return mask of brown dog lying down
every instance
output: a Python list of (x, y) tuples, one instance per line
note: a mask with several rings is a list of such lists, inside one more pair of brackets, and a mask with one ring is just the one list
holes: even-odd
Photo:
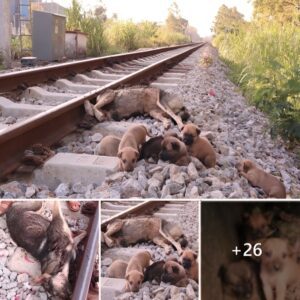
[(119, 163), (119, 167), (121, 171), (133, 171), (136, 163), (139, 156), (139, 150), (140, 146), (145, 142), (146, 136), (150, 136), (147, 129), (144, 125), (134, 125), (127, 130), (123, 136), (120, 142), (118, 150), (118, 156), (120, 160)]
[(161, 144), (162, 149), (161, 150), (160, 155), (160, 159), (164, 160), (165, 161), (169, 161), (174, 164), (181, 166), (185, 166), (189, 164), (191, 160), (187, 150), (186, 145), (177, 138), (172, 136), (165, 136)]
[(94, 154), (96, 155), (107, 156), (111, 156), (116, 157), (118, 154), (119, 145), (121, 141), (121, 139), (115, 136), (111, 135), (108, 135), (104, 137), (96, 147), (95, 150)]
[(180, 263), (184, 268), (186, 272), (188, 278), (190, 278), (197, 282), (198, 282), (198, 269), (199, 267), (197, 259), (197, 253), (189, 249), (185, 249), (187, 250), (184, 250), (180, 257), (179, 261)]
[(126, 271), (126, 286), (127, 286), (126, 290), (129, 291), (135, 292), (139, 291), (139, 290), (144, 279), (144, 273), (145, 269), (149, 266), (151, 258), (151, 254), (147, 251), (141, 251), (132, 257), (129, 261)]
[(14, 202), (6, 214), (7, 220), (7, 225), (11, 236), (18, 246), (22, 247), (40, 261), (41, 265), (42, 274), (40, 278), (35, 279), (36, 282), (42, 283), (45, 289), (52, 295), (53, 299), (70, 299), (71, 294), (68, 277), (69, 273), (69, 264), (76, 254), (76, 248), (78, 243), (85, 237), (86, 233), (83, 232), (73, 239), (72, 234), (62, 214), (59, 201), (54, 201), (52, 211), (52, 221), (50, 222), (43, 217), (37, 212), (42, 206), (42, 202), (39, 201), (27, 202)]
[(266, 172), (260, 168), (253, 162), (249, 160), (244, 160), (237, 164), (237, 168), (240, 174), (248, 180), (250, 184), (256, 187), (260, 187), (264, 191), (268, 197), (273, 198), (286, 198), (286, 192), (285, 187), (279, 179), (272, 175)]
[(216, 154), (212, 146), (209, 141), (205, 138), (204, 137), (200, 137), (199, 135), (201, 131), (200, 130), (196, 125), (192, 124), (186, 124), (182, 129), (183, 141), (187, 147), (189, 154), (199, 159), (207, 168), (211, 168), (215, 166), (216, 164)]
[(164, 248), (166, 253), (170, 253), (170, 244), (175, 247), (179, 254), (183, 251), (181, 247), (185, 247), (187, 243), (182, 231), (179, 226), (170, 222), (161, 219), (157, 217), (140, 217), (125, 219), (116, 219), (107, 225), (107, 229), (103, 236), (105, 242), (108, 247), (119, 246), (126, 246), (135, 244), (141, 241), (150, 241)]
[(153, 118), (162, 122), (165, 128), (170, 128), (170, 116), (171, 118), (173, 113), (178, 115), (179, 120), (174, 120), (177, 122), (182, 123), (181, 119), (185, 121), (188, 119), (189, 115), (180, 98), (155, 88), (143, 87), (141, 88), (135, 88), (115, 90), (108, 90), (97, 97), (96, 105), (92, 106), (90, 102), (86, 101), (85, 106), (86, 112), (90, 115), (94, 116), (101, 122), (107, 120), (112, 120), (119, 121), (125, 118), (130, 118), (131, 116), (142, 115), (149, 115)]
[(251, 261), (241, 260), (239, 261), (231, 262), (226, 265), (222, 265), (219, 271), (219, 276), (221, 280), (224, 300), (238, 300), (242, 299), (257, 300), (263, 299), (262, 292), (259, 287), (259, 280), (256, 274), (255, 265)]
[(124, 278), (125, 280), (127, 265), (128, 267), (128, 263), (122, 260), (118, 259), (117, 259), (110, 265), (106, 272), (106, 276), (110, 278)]

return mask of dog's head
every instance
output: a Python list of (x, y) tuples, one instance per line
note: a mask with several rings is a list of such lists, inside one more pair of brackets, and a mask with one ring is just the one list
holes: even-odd
[(134, 168), (139, 156), (139, 152), (135, 149), (131, 147), (125, 147), (118, 152), (118, 156), (120, 160), (120, 170), (129, 172), (133, 171)]
[(179, 113), (178, 111), (178, 116), (181, 117), (181, 118), (183, 122), (187, 122), (190, 118), (190, 114), (185, 106), (183, 106), (180, 111)]
[(183, 151), (184, 144), (178, 139), (174, 137), (170, 136), (168, 136), (164, 138), (161, 145), (162, 145), (162, 148), (160, 154), (160, 159), (165, 160), (163, 161), (168, 161), (168, 160), (172, 162), (176, 161), (181, 155)]
[(237, 168), (239, 172), (243, 172), (246, 173), (250, 170), (254, 168), (256, 168), (256, 167), (255, 163), (250, 160), (246, 159), (244, 160), (243, 160), (238, 163), (237, 162), (236, 168)]
[(143, 273), (140, 272), (136, 270), (133, 270), (127, 273), (125, 278), (127, 281), (128, 287), (130, 291), (134, 292), (138, 292), (140, 288), (143, 281), (144, 277)]
[(186, 277), (186, 273), (184, 268), (178, 263), (176, 259), (172, 260), (167, 260), (163, 268), (163, 273), (161, 277), (162, 281), (168, 283), (175, 284), (180, 280)]
[(286, 264), (286, 263), (291, 256), (293, 251), (292, 250), (287, 240), (280, 238), (270, 238), (265, 240), (264, 240), (262, 244), (262, 249), (261, 264), (264, 269), (270, 273), (273, 273), (280, 272), (285, 268)]
[(259, 239), (268, 237), (272, 234), (274, 230), (272, 230), (271, 226), (273, 215), (272, 213), (263, 213), (260, 209), (256, 208), (249, 213), (245, 213), (244, 216), (245, 221), (248, 228), (255, 239)]
[(189, 269), (196, 263), (197, 255), (198, 257), (197, 253), (189, 249), (185, 250), (184, 250), (181, 255), (179, 260), (181, 264), (184, 268), (188, 270)]
[(183, 137), (183, 142), (187, 145), (192, 145), (199, 136), (199, 135), (201, 131), (195, 124), (187, 124), (182, 128), (181, 132)]
[(253, 293), (254, 283), (255, 278), (254, 277), (255, 275), (251, 267), (247, 262), (243, 261), (239, 261), (237, 262), (233, 262), (226, 265), (222, 265), (219, 270), (219, 276), (221, 280), (223, 288), (223, 292), (228, 296), (230, 296), (236, 299), (250, 299)]

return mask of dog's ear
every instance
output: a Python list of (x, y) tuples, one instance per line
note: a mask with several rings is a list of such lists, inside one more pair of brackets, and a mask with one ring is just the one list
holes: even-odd
[(198, 255), (196, 252), (193, 252), (193, 256), (195, 260), (197, 259)]
[(141, 282), (143, 282), (144, 278), (144, 277), (143, 273), (138, 274), (140, 275)]
[(122, 157), (122, 152), (123, 154), (122, 150), (120, 151), (119, 151), (117, 155), (119, 159), (120, 158)]
[(185, 127), (185, 125), (183, 125), (181, 129), (181, 131), (183, 131)]
[(135, 152), (136, 158), (137, 159), (138, 159), (140, 154), (137, 150), (133, 151)]
[(176, 142), (172, 142), (171, 145), (172, 145), (172, 149), (176, 151), (177, 151), (181, 148), (180, 147), (179, 143)]
[(242, 162), (243, 166), (243, 169), (246, 174), (253, 166), (253, 163), (249, 160), (246, 160)]
[(200, 135), (201, 131), (199, 127), (197, 125), (196, 127), (196, 131), (197, 135)]
[(179, 268), (176, 266), (172, 266), (172, 269), (173, 273), (178, 274), (179, 272)]
[(126, 273), (125, 279), (128, 280), (129, 280), (129, 276), (131, 275), (127, 274)]

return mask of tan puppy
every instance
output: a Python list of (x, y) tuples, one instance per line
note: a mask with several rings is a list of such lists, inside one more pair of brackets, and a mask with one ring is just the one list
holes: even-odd
[(184, 166), (188, 165), (191, 161), (186, 148), (185, 144), (175, 137), (171, 136), (167, 135), (169, 136), (165, 136), (163, 140), (161, 145), (162, 149), (160, 153), (160, 159), (164, 160), (165, 161), (170, 161), (170, 162), (180, 166)]
[(199, 159), (207, 168), (211, 168), (215, 166), (216, 162), (216, 154), (212, 146), (209, 141), (205, 138), (199, 136), (199, 135), (201, 131), (200, 130), (196, 125), (192, 124), (188, 124), (183, 127), (181, 132), (183, 136), (183, 141), (187, 146), (189, 154)]
[(120, 164), (119, 166), (121, 171), (133, 171), (137, 160), (139, 156), (139, 148), (145, 141), (147, 135), (150, 136), (147, 129), (144, 125), (134, 125), (126, 131), (121, 140), (118, 150), (118, 156), (120, 159)]
[(151, 258), (151, 254), (147, 251), (142, 251), (132, 257), (129, 262), (126, 271), (126, 276), (125, 276), (127, 283), (127, 290), (130, 291), (134, 292), (138, 292), (143, 281), (144, 277), (144, 273), (145, 269), (149, 266)]
[(179, 261), (184, 268), (186, 272), (188, 278), (190, 278), (198, 282), (198, 267), (199, 269), (197, 258), (197, 253), (189, 249), (185, 249), (187, 250), (184, 250), (180, 257)]
[(249, 181), (251, 185), (262, 188), (262, 190), (266, 193), (268, 197), (273, 198), (286, 198), (286, 192), (285, 187), (279, 179), (272, 175), (266, 172), (257, 166), (256, 167), (255, 163), (249, 160), (244, 160), (237, 164), (237, 168), (241, 175)]
[(189, 281), (188, 280), (185, 269), (178, 263), (175, 258), (175, 260), (167, 260), (163, 268), (163, 273), (161, 277), (161, 281), (180, 287), (186, 287)]
[(262, 246), (261, 267), (260, 276), (263, 284), (263, 288), (266, 300), (283, 300), (287, 299), (286, 296), (288, 287), (299, 281), (300, 275), (300, 267), (296, 260), (293, 256), (291, 247), (288, 245), (288, 241), (284, 239), (278, 238), (269, 238), (263, 242)]
[(115, 260), (109, 267), (106, 272), (107, 277), (112, 278), (125, 278), (126, 274), (126, 270), (128, 265), (128, 263), (122, 260), (118, 259), (119, 260)]
[(117, 137), (112, 135), (107, 135), (109, 136), (105, 136), (96, 147), (95, 150), (94, 154), (97, 155), (108, 156), (112, 156), (116, 157), (118, 154), (118, 150), (121, 139)]

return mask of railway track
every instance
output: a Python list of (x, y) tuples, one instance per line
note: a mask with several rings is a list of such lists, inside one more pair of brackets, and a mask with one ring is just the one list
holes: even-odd
[[(171, 256), (165, 254), (161, 247), (148, 242), (142, 242), (130, 247), (119, 247), (107, 248), (102, 237), (101, 252), (101, 299), (105, 300), (112, 299), (123, 299), (141, 299), (161, 299), (160, 297), (164, 297), (163, 299), (172, 299), (176, 296), (170, 292), (171, 286), (159, 286), (152, 282), (145, 282), (137, 294), (128, 293), (126, 298), (124, 292), (125, 280), (105, 277), (107, 268), (114, 260), (119, 259), (127, 261), (135, 254), (142, 250), (148, 250), (152, 252), (153, 261), (163, 260)], [(187, 209), (187, 205), (194, 205), (193, 210), (199, 210), (194, 207), (198, 205), (198, 202), (180, 201), (140, 201), (136, 203), (132, 201), (101, 201), (101, 227), (102, 235), (106, 230), (106, 226), (115, 219), (132, 218), (145, 215), (155, 216), (167, 221), (174, 222), (182, 226), (181, 219), (181, 215), (188, 215), (191, 219), (191, 215)], [(191, 286), (188, 291), (193, 290), (194, 296), (188, 295), (192, 298), (187, 298), (185, 294), (186, 290), (182, 289), (181, 293), (178, 292), (178, 299), (198, 299), (198, 286), (195, 282), (191, 282)], [(171, 257), (178, 257), (176, 251), (172, 250)], [(185, 234), (188, 227), (182, 227)], [(198, 228), (198, 220), (193, 220)], [(194, 240), (198, 243), (198, 233)], [(194, 248), (190, 243), (189, 247)], [(177, 289), (174, 286), (173, 291)]]
[[(94, 101), (98, 95), (108, 89), (113, 89), (125, 85), (131, 85), (152, 80), (151, 86), (170, 86), (174, 80), (179, 79), (188, 69), (183, 65), (177, 64), (205, 43), (155, 49), (112, 56), (56, 65), (0, 75), (0, 92), (11, 99), (1, 97), (2, 105), (2, 115), (6, 113), (10, 116), (21, 117), (22, 121), (0, 130), (0, 179), (5, 179), (7, 175), (19, 167), (25, 150), (34, 144), (39, 143), (47, 146), (51, 146), (76, 129), (85, 114), (83, 103), (87, 100)], [(21, 88), (25, 89), (23, 103), (15, 103), (11, 101)], [(45, 107), (41, 105), (32, 105), (27, 103), (35, 103), (34, 99), (38, 99), (39, 103), (52, 104)], [(25, 113), (25, 120), (21, 112)], [(27, 119), (26, 114), (30, 114)], [(40, 86), (31, 86), (36, 84)]]

